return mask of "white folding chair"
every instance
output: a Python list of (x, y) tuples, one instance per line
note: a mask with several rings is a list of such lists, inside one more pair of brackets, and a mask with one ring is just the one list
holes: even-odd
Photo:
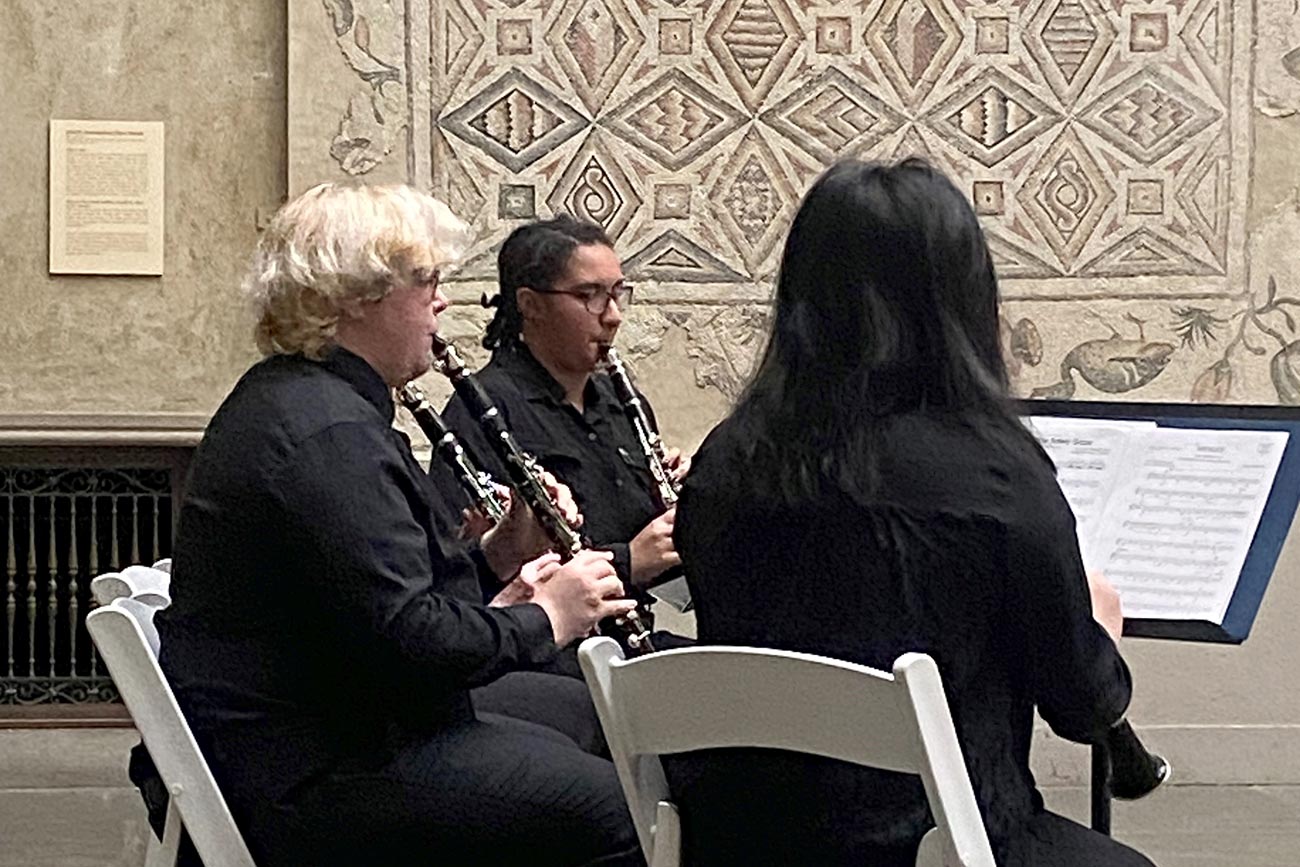
[(757, 648), (701, 647), (664, 651), (627, 661), (613, 639), (592, 637), (580, 646), (579, 656), (649, 867), (677, 867), (681, 862), (681, 827), (659, 756), (718, 747), (763, 747), (813, 754), (886, 770), (920, 775), (937, 825), (922, 839), (917, 867), (994, 867), (993, 856), (964, 763), (936, 665), (928, 655), (911, 653), (899, 657), (891, 674), (855, 664), (807, 654)]
[[(176, 867), (183, 829), (187, 831), (206, 867), (254, 867), (254, 862), (157, 661), (159, 641), (152, 617), (160, 607), (130, 596), (112, 600), (88, 614), (86, 625), (167, 788), (169, 800), (164, 832), (161, 842), (151, 834), (145, 867)], [(111, 581), (100, 585), (106, 589), (117, 586)]]

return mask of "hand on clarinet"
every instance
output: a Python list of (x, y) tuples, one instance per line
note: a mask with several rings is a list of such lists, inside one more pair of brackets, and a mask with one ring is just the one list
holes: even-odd
[(1118, 645), (1123, 629), (1123, 617), (1119, 593), (1100, 571), (1091, 571), (1087, 573), (1093, 617)]
[(684, 479), (689, 470), (691, 462), (690, 458), (686, 456), (677, 448), (672, 448), (665, 453), (664, 464), (674, 482), (679, 483)]
[(674, 546), (673, 535), (675, 516), (675, 506), (653, 520), (634, 537), (629, 544), (630, 578), (635, 587), (647, 584), (667, 570), (680, 564), (681, 559)]
[(532, 584), (532, 601), (546, 611), (551, 623), (555, 643), (561, 647), (592, 634), (601, 620), (625, 615), (636, 607), (635, 601), (624, 598), (624, 587), (615, 574), (610, 551), (584, 550), (562, 566), (555, 562), (539, 568), (541, 575)]
[[(473, 507), (462, 510), (461, 516), (462, 522), (457, 533), (458, 538), (462, 540), (474, 540), (481, 539), (494, 525), (493, 520), (478, 509)], [(512, 501), (512, 492), (508, 487), (494, 483), (492, 487), (500, 501), (509, 509)]]
[(537, 585), (549, 580), (560, 567), (560, 559), (558, 554), (551, 552), (526, 563), (519, 569), (519, 574), (506, 584), (504, 588), (489, 602), (489, 607), (503, 607), (533, 602)]
[[(531, 510), (521, 497), (513, 496), (509, 498), (509, 509), (501, 523), (485, 532), (482, 537), (483, 551), (494, 571), (505, 580), (510, 580), (524, 563), (537, 557), (551, 548), (551, 540), (536, 520)], [(575, 528), (581, 526), (583, 519), (569, 488), (555, 479), (550, 473), (543, 471), (539, 474), (544, 485), (566, 520)]]

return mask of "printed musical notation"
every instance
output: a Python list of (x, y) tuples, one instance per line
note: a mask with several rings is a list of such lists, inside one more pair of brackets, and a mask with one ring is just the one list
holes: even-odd
[(1033, 429), (1058, 466), (1061, 488), (1076, 514), (1085, 566), (1103, 571), (1120, 593), (1127, 618), (1198, 620), (1221, 623), (1236, 586), (1288, 440), (1285, 431), (1243, 431), (1142, 427), (1116, 428), (1113, 422), (1052, 418), (1032, 421)]
[(1031, 417), (1028, 424), (1055, 464), (1058, 482), (1075, 515), (1077, 533), (1085, 564), (1090, 564), (1093, 558), (1092, 541), (1097, 524), (1118, 482), (1133, 445), (1135, 432), (1156, 430), (1155, 422), (1096, 421), (1051, 417)]

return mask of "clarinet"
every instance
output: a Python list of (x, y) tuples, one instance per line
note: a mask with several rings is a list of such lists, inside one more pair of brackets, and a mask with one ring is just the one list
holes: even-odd
[(654, 481), (657, 497), (662, 508), (666, 510), (676, 504), (680, 493), (680, 485), (667, 470), (665, 449), (661, 437), (651, 422), (640, 397), (635, 389), (616, 349), (611, 345), (604, 345), (601, 356), (602, 364), (612, 383), (626, 415), (634, 428), (645, 461)]
[(414, 418), (439, 455), (452, 471), (464, 492), (468, 495), (474, 508), (495, 525), (505, 517), (506, 507), (493, 485), (491, 477), (485, 472), (473, 465), (460, 442), (420, 389), (411, 383), (397, 390), (399, 400)]
[(1141, 798), (1152, 792), (1171, 776), (1171, 766), (1164, 758), (1146, 749), (1126, 718), (1122, 719), (1107, 732), (1105, 747), (1110, 760), (1110, 792), (1116, 797), (1126, 800), (1133, 800)]
[[(510, 485), (531, 509), (539, 525), (551, 541), (562, 562), (568, 561), (589, 545), (565, 517), (543, 482), (540, 467), (535, 458), (520, 448), (502, 419), (499, 411), (481, 385), (470, 376), (454, 347), (436, 334), (433, 338), (433, 350), (436, 369), (448, 378), (456, 392), (479, 423), (491, 446), (506, 469)], [(613, 620), (613, 629), (617, 631), (632, 655), (654, 652), (649, 631), (636, 609)]]

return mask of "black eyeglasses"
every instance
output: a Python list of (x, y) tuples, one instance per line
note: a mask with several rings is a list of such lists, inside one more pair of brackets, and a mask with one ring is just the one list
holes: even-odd
[(630, 283), (622, 282), (608, 287), (597, 285), (587, 285), (564, 289), (547, 288), (533, 290), (546, 294), (569, 295), (583, 300), (586, 310), (593, 315), (603, 315), (612, 299), (621, 309), (632, 305), (634, 288)]

